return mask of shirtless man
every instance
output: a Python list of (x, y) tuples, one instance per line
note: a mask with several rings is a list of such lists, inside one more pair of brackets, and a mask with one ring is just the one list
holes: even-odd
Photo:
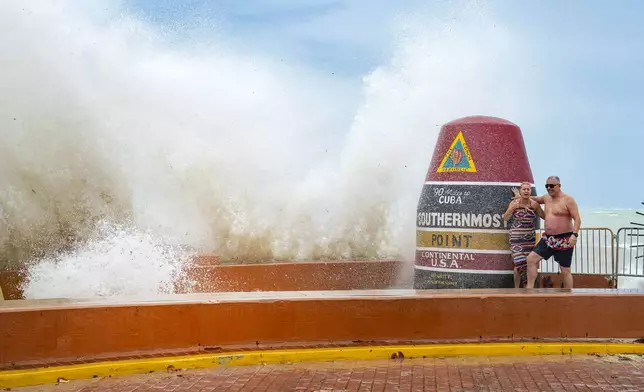
[(564, 288), (573, 288), (573, 278), (570, 270), (574, 248), (576, 244), (579, 230), (581, 226), (581, 220), (577, 204), (573, 197), (562, 192), (559, 176), (549, 176), (546, 181), (547, 195), (530, 198), (541, 204), (545, 204), (545, 230), (540, 240), (527, 258), (527, 281), (526, 288), (533, 288), (537, 276), (539, 262), (543, 259), (548, 259), (553, 256), (555, 260), (559, 263), (564, 282)]

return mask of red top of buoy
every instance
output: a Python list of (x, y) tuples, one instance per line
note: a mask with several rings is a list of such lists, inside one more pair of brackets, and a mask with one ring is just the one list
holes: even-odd
[(501, 118), (489, 116), (479, 116), (469, 116), (453, 120), (444, 125), (445, 126), (455, 125), (472, 124), (491, 124), (508, 125), (518, 127), (517, 125), (507, 120)]
[(516, 183), (524, 181), (534, 182), (533, 176), (529, 163), (521, 131), (516, 124), (501, 118), (485, 116), (470, 116), (454, 120), (442, 126), (426, 178), (427, 181), (460, 181), (483, 182), (511, 182)]

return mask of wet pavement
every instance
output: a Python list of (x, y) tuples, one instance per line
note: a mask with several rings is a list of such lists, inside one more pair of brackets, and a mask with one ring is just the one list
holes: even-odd
[(142, 305), (160, 304), (175, 305), (201, 303), (255, 302), (283, 300), (357, 299), (362, 298), (372, 299), (395, 298), (423, 298), (466, 297), (523, 296), (537, 295), (541, 298), (545, 296), (577, 295), (584, 296), (592, 295), (619, 296), (644, 296), (644, 289), (596, 289), (586, 288), (564, 289), (554, 288), (532, 289), (509, 289), (445, 289), (425, 290), (403, 289), (347, 290), (299, 291), (266, 291), (177, 294), (138, 296), (118, 296), (68, 299), (62, 298), (0, 301), (0, 311), (37, 310), (46, 310), (62, 308), (80, 308), (121, 305), (133, 306)]
[(82, 392), (200, 391), (315, 391), (319, 392), (435, 391), (465, 392), (470, 391), (644, 391), (644, 358), (633, 355), (613, 356), (552, 356), (407, 359), (353, 361), (218, 368), (195, 370), (170, 369), (166, 372), (63, 382), (57, 385), (50, 385), (11, 389), (12, 391), (29, 392), (39, 391)]

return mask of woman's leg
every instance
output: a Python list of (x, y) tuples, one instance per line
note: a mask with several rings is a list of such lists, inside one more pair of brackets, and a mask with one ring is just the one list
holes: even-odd
[(525, 252), (526, 244), (521, 239), (517, 240), (510, 239), (510, 248), (512, 252), (514, 275), (514, 287), (517, 288), (525, 287), (526, 277), (526, 260), (527, 252)]
[(527, 264), (524, 264), (519, 267), (521, 286), (519, 286), (525, 288), (527, 283)]

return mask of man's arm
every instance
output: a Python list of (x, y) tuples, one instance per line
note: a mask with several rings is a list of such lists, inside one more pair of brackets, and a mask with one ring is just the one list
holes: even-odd
[(573, 218), (574, 222), (574, 232), (578, 233), (581, 227), (581, 219), (578, 207), (576, 202), (573, 197), (568, 197), (567, 204), (568, 209), (572, 218)]
[(534, 207), (539, 217), (540, 217), (543, 219), (545, 219), (545, 213), (542, 208), (540, 204), (539, 203), (535, 201), (534, 204), (533, 208)]

